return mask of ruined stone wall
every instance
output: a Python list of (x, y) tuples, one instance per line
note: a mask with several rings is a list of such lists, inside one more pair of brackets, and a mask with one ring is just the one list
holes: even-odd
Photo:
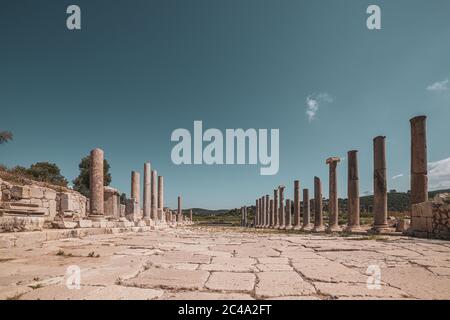
[(60, 192), (50, 188), (39, 185), (32, 184), (26, 185), (20, 185), (0, 179), (0, 232), (11, 231), (18, 231), (41, 230), (46, 222), (53, 221), (57, 215), (66, 216), (75, 216), (82, 217), (86, 216), (87, 206), (87, 198), (77, 192), (69, 190), (64, 192)]
[(410, 235), (420, 237), (444, 239), (450, 239), (450, 194), (440, 194), (435, 196), (433, 200), (415, 204), (412, 205), (411, 222), (411, 226), (407, 232)]

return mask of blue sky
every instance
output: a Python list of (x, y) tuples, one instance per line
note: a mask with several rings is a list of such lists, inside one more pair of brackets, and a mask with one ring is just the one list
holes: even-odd
[[(129, 194), (131, 170), (142, 170), (146, 159), (165, 177), (165, 202), (174, 208), (177, 195), (182, 194), (184, 207), (230, 208), (253, 203), (256, 197), (270, 193), (279, 184), (287, 185), (287, 196), (292, 197), (293, 179), (300, 179), (302, 188), (312, 188), (314, 175), (321, 177), (327, 195), (328, 169), (324, 161), (331, 156), (346, 157), (348, 150), (359, 149), (360, 194), (372, 192), (372, 138), (378, 135), (387, 135), (388, 189), (405, 190), (409, 189), (410, 117), (422, 114), (428, 115), (428, 153), (431, 188), (450, 187), (450, 150), (448, 146), (448, 125), (450, 117), (450, 41), (449, 0), (343, 1), (247, 0), (71, 1), (46, 0), (42, 1), (7, 0), (0, 3), (0, 129), (14, 132), (14, 141), (0, 147), (0, 162), (9, 166), (28, 165), (38, 161), (55, 162), (70, 181), (77, 176), (79, 160), (95, 147), (101, 147), (111, 165), (112, 185)], [(202, 120), (204, 128), (274, 128), (280, 130), (280, 170), (276, 176), (259, 176), (259, 166), (175, 166), (171, 161), (171, 132), (178, 128), (193, 129), (193, 120)], [(66, 7), (70, 4), (80, 5), (82, 12), (82, 31), (69, 31), (66, 27)], [(371, 4), (380, 5), (382, 14), (382, 30), (370, 31), (366, 28), (366, 8)], [(340, 197), (346, 197), (347, 164), (344, 158), (338, 169)]]

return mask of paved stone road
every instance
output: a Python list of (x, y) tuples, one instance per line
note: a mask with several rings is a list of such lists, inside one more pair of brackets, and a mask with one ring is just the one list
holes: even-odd
[[(203, 227), (196, 226), (150, 232), (90, 236), (82, 239), (69, 239), (50, 241), (21, 248), (0, 249), (0, 299), (350, 299), (450, 299), (450, 242), (396, 237), (382, 237), (374, 238), (268, 232), (263, 230), (245, 230), (237, 228)], [(81, 267), (81, 288), (69, 290), (66, 286), (66, 270), (71, 264)], [(367, 269), (371, 270), (379, 267), (381, 272), (381, 289), (367, 289)]]

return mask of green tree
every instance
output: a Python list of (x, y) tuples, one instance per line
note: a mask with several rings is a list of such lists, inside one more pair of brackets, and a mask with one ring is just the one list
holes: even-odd
[(64, 176), (62, 176), (59, 168), (56, 164), (47, 162), (39, 162), (31, 165), (27, 170), (32, 179), (39, 181), (46, 182), (56, 185), (67, 187), (68, 182)]
[(0, 133), (0, 144), (2, 144), (7, 143), (7, 142), (12, 140), (13, 138), (13, 134), (11, 132), (7, 131), (3, 131), (1, 132)]
[[(79, 165), (79, 170), (80, 172), (77, 178), (73, 180), (73, 189), (88, 197), (89, 196), (90, 180), (89, 176), (90, 166), (90, 157), (86, 155), (81, 161)], [(109, 186), (112, 180), (111, 175), (109, 172), (110, 166), (107, 160), (104, 158), (104, 186)]]

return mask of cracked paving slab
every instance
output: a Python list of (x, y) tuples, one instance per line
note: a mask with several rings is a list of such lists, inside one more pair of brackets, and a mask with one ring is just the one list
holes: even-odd
[[(450, 299), (450, 243), (445, 241), (385, 236), (371, 239), (359, 236), (348, 236), (342, 237), (334, 235), (244, 229), (240, 228), (191, 226), (140, 233), (107, 234), (39, 242), (33, 236), (20, 247), (0, 250), (0, 299), (45, 299), (49, 300), (82, 299), (136, 299), (159, 300), (175, 299), (179, 300), (276, 299)], [(81, 272), (79, 289), (69, 289), (66, 285), (71, 276), (67, 272), (69, 266), (77, 266)], [(372, 273), (374, 265), (379, 270), (379, 286), (368, 286), (374, 278)]]

